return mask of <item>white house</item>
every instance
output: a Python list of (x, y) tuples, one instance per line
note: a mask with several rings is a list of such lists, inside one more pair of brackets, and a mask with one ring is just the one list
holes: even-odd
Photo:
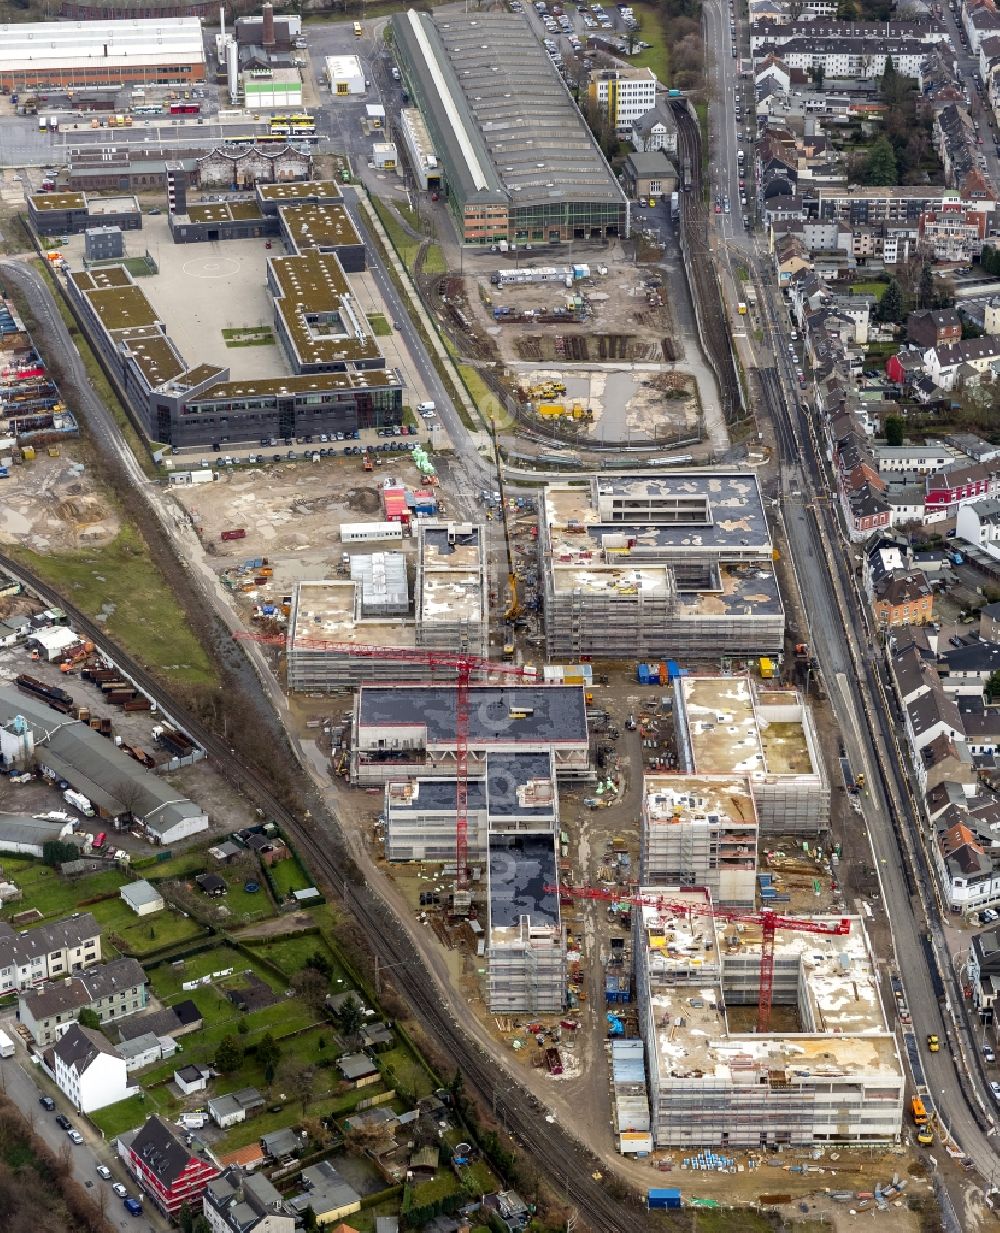
[(206, 1090), (210, 1072), (208, 1068), (192, 1064), (175, 1071), (173, 1077), (175, 1084), (184, 1095), (190, 1095), (198, 1091)]
[(119, 1054), (124, 1060), (128, 1072), (142, 1069), (170, 1056), (176, 1049), (176, 1043), (169, 1037), (160, 1038), (152, 1033), (145, 1033), (139, 1036), (120, 1042), (116, 1047)]
[(965, 504), (959, 507), (956, 519), (956, 538), (972, 544), (993, 556), (1000, 556), (1000, 500), (989, 499), (976, 503)]
[(211, 1098), (207, 1103), (207, 1108), (212, 1119), (219, 1127), (224, 1129), (245, 1120), (248, 1114), (253, 1114), (263, 1108), (264, 1099), (256, 1088), (250, 1087), (231, 1093)]
[(125, 1061), (105, 1037), (98, 1031), (73, 1023), (51, 1049), (52, 1069), (56, 1083), (78, 1111), (88, 1113), (125, 1099), (134, 1094), (134, 1089), (129, 1088)]
[(140, 880), (120, 887), (120, 898), (139, 916), (145, 916), (155, 913), (164, 909), (165, 905), (163, 898), (153, 885), (148, 880)]

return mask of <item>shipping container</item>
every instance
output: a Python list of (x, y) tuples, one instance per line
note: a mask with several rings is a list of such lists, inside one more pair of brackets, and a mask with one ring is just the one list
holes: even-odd
[(246, 532), (245, 528), (237, 528), (221, 532), (220, 537), (221, 541), (232, 541), (244, 539), (246, 536)]
[(681, 1190), (674, 1188), (651, 1188), (648, 1192), (647, 1200), (649, 1209), (673, 1209), (682, 1207)]

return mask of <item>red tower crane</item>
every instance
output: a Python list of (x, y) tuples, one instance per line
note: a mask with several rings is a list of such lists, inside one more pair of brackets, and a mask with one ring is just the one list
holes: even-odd
[(717, 920), (758, 925), (761, 930), (761, 950), (757, 1031), (765, 1034), (769, 1029), (773, 984), (775, 930), (779, 929), (816, 934), (845, 936), (850, 933), (851, 923), (848, 918), (832, 921), (784, 916), (769, 908), (752, 911), (725, 909), (707, 902), (702, 905), (689, 901), (669, 899), (663, 896), (630, 895), (615, 891), (589, 887), (546, 886), (546, 891), (574, 899), (626, 902), (634, 905), (651, 907), (666, 914), (710, 917)]
[[(470, 679), (474, 673), (493, 674), (522, 679), (533, 676), (532, 669), (509, 663), (499, 663), (471, 655), (427, 649), (389, 647), (301, 637), (295, 637), (292, 648), (310, 651), (324, 651), (389, 662), (418, 664), (455, 672), (456, 683), (456, 887), (465, 890), (468, 884), (468, 748)], [(235, 639), (286, 647), (288, 639), (280, 634), (263, 634), (250, 631), (239, 631), (234, 634)]]

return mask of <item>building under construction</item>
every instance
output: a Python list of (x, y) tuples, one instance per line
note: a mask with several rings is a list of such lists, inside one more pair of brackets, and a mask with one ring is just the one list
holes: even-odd
[(894, 1035), (888, 1027), (879, 994), (875, 963), (861, 919), (850, 917), (850, 931), (843, 935), (778, 929), (775, 935), (773, 1005), (799, 1021), (791, 1031), (759, 1034), (734, 1029), (731, 1019), (759, 1000), (761, 931), (754, 924), (713, 918), (710, 896), (703, 890), (646, 887), (640, 895), (692, 906), (687, 910), (647, 903), (633, 912), (640, 1026), (648, 1061), (653, 1144), (678, 1149), (774, 1148), (784, 1144), (808, 1145), (898, 1141), (902, 1128), (905, 1076)]
[(652, 474), (599, 474), (590, 476), (589, 488), (563, 481), (547, 485), (542, 506), (540, 541), (547, 658), (555, 660), (585, 656), (663, 660), (765, 654), (782, 650), (785, 619), (773, 563), (773, 550), (756, 477), (750, 472), (689, 471)]
[[(371, 786), (420, 777), (455, 777), (457, 742), (456, 725), (457, 693), (454, 685), (404, 683), (395, 685), (363, 684), (356, 695), (351, 744), (351, 781), (358, 785)], [(469, 779), (484, 776), (487, 754), (520, 752), (551, 753), (554, 771), (558, 779), (588, 779), (593, 778), (584, 688), (577, 685), (472, 685), (469, 690), (467, 747)]]
[(362, 648), (383, 646), (408, 651), (427, 649), (485, 658), (488, 652), (489, 596), (483, 526), (420, 519), (416, 524), (417, 552), (413, 608), (409, 601), (406, 560), (399, 552), (350, 557), (350, 580), (303, 581), (295, 585), (287, 630), (287, 681), (289, 690), (319, 693), (372, 681), (454, 680), (454, 668), (369, 655)]
[(566, 940), (561, 918), (558, 892), (545, 888), (557, 886), (556, 835), (551, 833), (515, 834), (490, 834), (487, 869), (488, 887), (488, 930), (486, 946), (489, 1009), (493, 1012), (507, 1014), (559, 1013), (565, 1006), (566, 986)]
[(746, 676), (695, 677), (683, 676), (674, 681), (674, 708), (679, 764), (683, 771), (698, 776), (747, 776), (751, 785), (762, 835), (806, 835), (814, 838), (830, 828), (830, 790), (811, 713), (798, 691), (759, 685)]
[(747, 776), (690, 776), (657, 774), (644, 776), (640, 850), (640, 879), (648, 884), (705, 887), (710, 891), (713, 901), (728, 906), (752, 908), (755, 902), (758, 826), (756, 807)]
[[(526, 751), (486, 753), (485, 774), (468, 780), (467, 818), (468, 824), (467, 840), (469, 861), (484, 862), (487, 856), (489, 834), (557, 833), (559, 828), (558, 796), (551, 752)], [(389, 781), (385, 789), (385, 854), (388, 861), (429, 861), (453, 865), (456, 859), (457, 783), (454, 777), (419, 776), (413, 779)]]

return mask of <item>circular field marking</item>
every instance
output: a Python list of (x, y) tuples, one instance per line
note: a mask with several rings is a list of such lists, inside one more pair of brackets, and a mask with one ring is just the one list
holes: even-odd
[(184, 273), (196, 278), (218, 278), (231, 276), (238, 273), (240, 269), (239, 262), (231, 258), (213, 258), (194, 259), (184, 263), (182, 269)]

